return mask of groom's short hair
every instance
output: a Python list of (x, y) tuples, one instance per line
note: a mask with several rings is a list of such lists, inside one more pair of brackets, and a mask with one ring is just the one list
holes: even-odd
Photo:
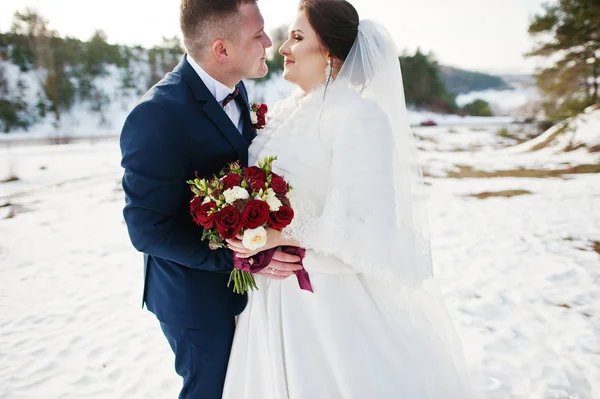
[(188, 52), (193, 56), (200, 57), (209, 45), (210, 46), (217, 37), (235, 41), (238, 37), (240, 21), (239, 7), (245, 3), (254, 3), (258, 0), (182, 0), (180, 11), (180, 24), (184, 40), (184, 44)]

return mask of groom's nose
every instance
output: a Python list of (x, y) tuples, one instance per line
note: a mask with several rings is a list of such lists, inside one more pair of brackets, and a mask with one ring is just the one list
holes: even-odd
[(270, 48), (272, 46), (272, 42), (269, 36), (265, 33), (264, 37), (264, 41), (263, 46), (265, 49)]

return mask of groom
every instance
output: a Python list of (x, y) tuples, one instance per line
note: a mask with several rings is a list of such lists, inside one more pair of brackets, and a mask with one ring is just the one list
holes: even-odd
[[(185, 180), (214, 175), (228, 163), (239, 160), (244, 167), (248, 162), (248, 146), (256, 134), (251, 125), (247, 93), (241, 79), (260, 77), (266, 75), (265, 50), (273, 44), (264, 31), (264, 22), (255, 0), (182, 0), (180, 22), (187, 54), (176, 68), (148, 91), (128, 117), (121, 133), (122, 166), (125, 170), (122, 182), (126, 198), (124, 216), (132, 243), (137, 250), (144, 253), (145, 275), (143, 302), (156, 316), (175, 355), (175, 369), (184, 380), (180, 398), (217, 399), (221, 397), (235, 326), (234, 317), (244, 309), (247, 299), (245, 295), (234, 294), (227, 284), (232, 265), (232, 252), (227, 249), (210, 250), (206, 242), (201, 240), (202, 230), (193, 223), (189, 209), (191, 193)], [(278, 252), (267, 269), (270, 278), (286, 278), (299, 268), (296, 264), (300, 258)]]

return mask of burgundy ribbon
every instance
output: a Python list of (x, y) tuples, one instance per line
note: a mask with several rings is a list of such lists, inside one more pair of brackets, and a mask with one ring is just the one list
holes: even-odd
[[(261, 252), (249, 258), (239, 258), (234, 255), (234, 267), (237, 269), (255, 274), (266, 268), (271, 261), (277, 249), (274, 248), (269, 250)], [(294, 272), (298, 280), (299, 285), (301, 289), (313, 292), (308, 272), (303, 267), (301, 270), (297, 270)], [(285, 253), (298, 256), (300, 257), (299, 265), (303, 266), (303, 260), (305, 256), (306, 249), (292, 246), (282, 246), (279, 250)]]

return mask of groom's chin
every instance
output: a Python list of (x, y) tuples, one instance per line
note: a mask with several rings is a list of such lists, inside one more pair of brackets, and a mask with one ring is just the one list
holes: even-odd
[(264, 62), (262, 62), (260, 66), (257, 69), (253, 77), (251, 78), (261, 78), (267, 75), (267, 74), (269, 70), (267, 64)]

